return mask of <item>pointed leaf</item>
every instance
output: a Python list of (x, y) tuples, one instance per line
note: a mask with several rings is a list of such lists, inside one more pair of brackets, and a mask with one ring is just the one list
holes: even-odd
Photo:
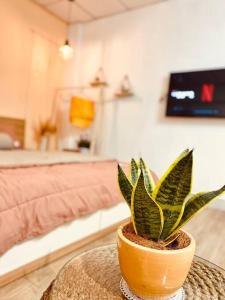
[(140, 167), (143, 173), (144, 178), (145, 186), (149, 194), (151, 195), (155, 187), (155, 183), (150, 170), (149, 169), (146, 165), (143, 159), (141, 157), (140, 159)]
[(199, 193), (191, 197), (187, 202), (184, 207), (184, 212), (182, 217), (175, 231), (175, 232), (171, 233), (173, 234), (176, 232), (182, 227), (201, 210), (211, 203), (211, 201), (216, 199), (219, 196), (225, 192), (225, 186), (224, 186), (220, 189), (215, 191), (209, 192), (204, 193), (204, 192)]
[(120, 166), (119, 164), (118, 167), (118, 181), (120, 190), (124, 198), (129, 206), (130, 208), (131, 204), (131, 199), (133, 188), (133, 187), (123, 170)]
[(134, 159), (132, 159), (131, 162), (130, 166), (131, 170), (131, 182), (134, 186), (136, 184), (138, 177), (139, 174), (138, 173), (139, 170), (138, 165)]
[(163, 240), (163, 245), (166, 246), (167, 246), (174, 242), (180, 235), (179, 231), (178, 233), (172, 235), (167, 239), (164, 241)]
[(153, 239), (158, 240), (160, 236), (163, 224), (163, 217), (162, 210), (156, 202), (152, 200), (147, 191), (145, 187), (144, 180), (143, 172), (141, 170), (141, 173), (132, 194), (131, 206), (131, 210), (132, 214), (134, 228), (136, 233), (137, 234), (144, 237)]
[(193, 158), (192, 151), (186, 150), (179, 156), (164, 175), (157, 185), (153, 193), (153, 199), (159, 204), (163, 211), (164, 219), (164, 226), (161, 234), (160, 239), (164, 240), (168, 237), (172, 229), (174, 229), (179, 223), (183, 213), (184, 203), (186, 196), (190, 193), (191, 189), (192, 171)]

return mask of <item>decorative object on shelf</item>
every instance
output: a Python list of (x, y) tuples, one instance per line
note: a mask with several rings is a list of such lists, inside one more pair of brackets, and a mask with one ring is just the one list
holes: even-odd
[(49, 149), (50, 138), (56, 134), (57, 130), (56, 126), (55, 125), (51, 123), (50, 119), (47, 119), (47, 120), (39, 122), (38, 126), (34, 127), (34, 139), (37, 145), (37, 148), (40, 150), (45, 151)]
[(141, 158), (138, 162), (132, 159), (130, 166), (130, 173), (128, 177), (124, 172), (122, 168), (118, 164), (118, 180), (120, 189), (124, 198), (131, 210), (131, 223), (127, 223), (119, 227), (118, 232), (118, 250), (121, 273), (132, 292), (139, 297), (145, 299), (155, 299), (164, 300), (175, 295), (182, 286), (188, 274), (193, 258), (195, 250), (195, 241), (191, 235), (181, 229), (194, 215), (213, 200), (225, 192), (225, 186), (215, 191), (190, 195), (191, 191), (192, 177), (193, 151), (187, 149), (179, 156), (157, 183), (155, 183), (150, 171), (145, 163)]
[(103, 68), (99, 68), (99, 70), (98, 70), (96, 75), (94, 79), (90, 84), (93, 88), (94, 87), (107, 86), (107, 82), (106, 81), (104, 72)]
[[(69, 39), (67, 38), (62, 46), (60, 46), (59, 51), (60, 56), (65, 60), (68, 60), (72, 58), (74, 54), (74, 50), (70, 44), (69, 41)], [(68, 19), (67, 17), (69, 24), (71, 21), (72, 12), (73, 4), (74, 0), (68, 0)]]
[(130, 80), (128, 75), (125, 75), (122, 81), (118, 92), (115, 93), (115, 96), (118, 98), (126, 98), (134, 96), (134, 95), (131, 88)]
[(89, 153), (90, 149), (91, 143), (90, 139), (86, 136), (82, 136), (82, 134), (80, 139), (81, 140), (79, 140), (77, 145), (79, 150), (80, 150), (81, 153), (85, 154)]
[(90, 99), (84, 98), (79, 96), (75, 96), (71, 98), (70, 113), (70, 120), (71, 124), (79, 128), (85, 129), (90, 127), (92, 125), (95, 115), (95, 103)]

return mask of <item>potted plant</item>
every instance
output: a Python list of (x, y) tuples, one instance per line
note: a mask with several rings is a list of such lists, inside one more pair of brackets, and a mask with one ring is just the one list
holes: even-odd
[(132, 292), (136, 295), (144, 299), (167, 299), (175, 295), (182, 286), (190, 269), (195, 249), (195, 241), (191, 235), (181, 228), (204, 207), (221, 194), (225, 192), (225, 186), (215, 191), (209, 192), (203, 192), (193, 195), (190, 194), (191, 190), (192, 176), (193, 151), (185, 150), (175, 161), (159, 181), (155, 183), (150, 171), (142, 159), (137, 162), (132, 158), (130, 168), (130, 176), (126, 175), (122, 168), (118, 164), (118, 180), (120, 189), (123, 196), (131, 210), (131, 222), (121, 225), (118, 230), (118, 253), (120, 266), (123, 277)]
[(81, 138), (78, 143), (78, 147), (81, 153), (85, 153), (84, 154), (89, 152), (91, 144), (90, 140), (86, 138)]

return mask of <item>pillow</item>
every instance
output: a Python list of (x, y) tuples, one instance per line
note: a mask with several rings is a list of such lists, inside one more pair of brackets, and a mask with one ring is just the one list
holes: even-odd
[(14, 143), (12, 138), (6, 133), (1, 133), (0, 131), (0, 150), (10, 150), (14, 148)]

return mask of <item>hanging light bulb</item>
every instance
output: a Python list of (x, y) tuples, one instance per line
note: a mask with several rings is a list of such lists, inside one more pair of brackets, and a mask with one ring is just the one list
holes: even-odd
[(62, 45), (59, 49), (59, 53), (61, 57), (65, 60), (67, 60), (73, 57), (74, 51), (74, 50), (70, 45), (68, 40), (66, 40), (64, 45)]
[[(68, 39), (67, 38), (64, 44), (65, 45), (60, 46), (59, 51), (60, 56), (65, 60), (67, 60), (73, 57), (74, 51), (74, 50), (70, 44)], [(67, 0), (70, 2), (70, 6), (68, 3), (68, 20), (69, 24), (71, 23), (72, 7), (74, 0)]]

